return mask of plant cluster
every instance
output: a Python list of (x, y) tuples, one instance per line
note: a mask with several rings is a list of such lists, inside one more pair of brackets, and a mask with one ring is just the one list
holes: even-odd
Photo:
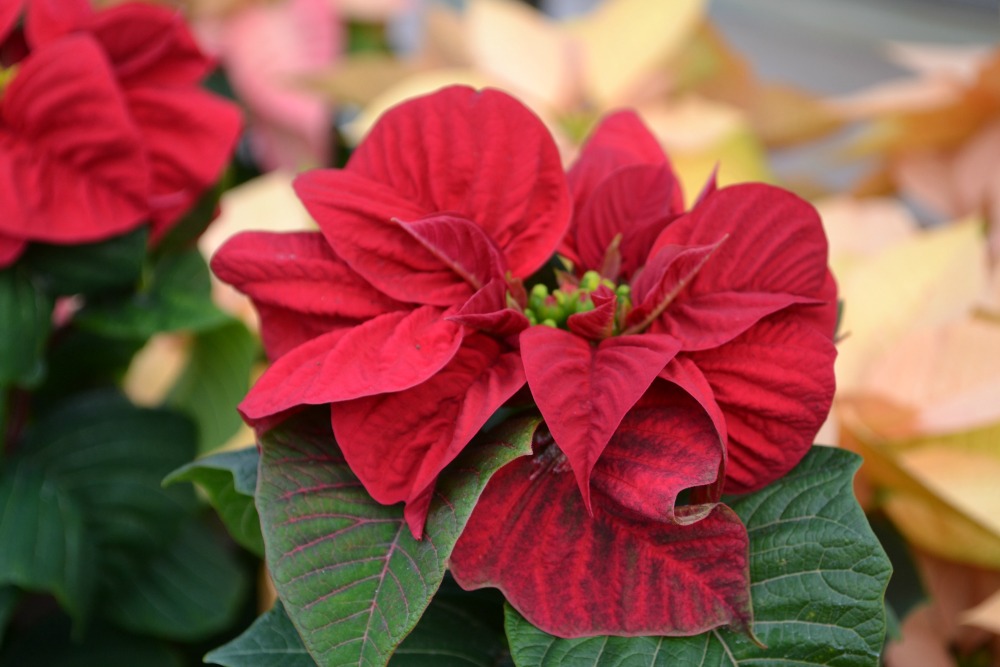
[[(461, 49), (437, 33), (414, 63), (385, 65), (384, 35), (368, 24), (334, 25), (339, 12), (375, 11), (326, 0), (185, 0), (185, 14), (161, 4), (80, 0), (0, 0), (0, 667), (218, 664), (223, 667), (434, 666), (816, 665), (875, 666), (893, 623), (883, 600), (892, 568), (853, 492), (859, 455), (813, 444), (833, 405), (845, 427), (843, 442), (880, 465), (873, 479), (893, 485), (911, 473), (890, 450), (891, 441), (933, 432), (935, 416), (890, 421), (877, 392), (834, 395), (849, 366), (834, 359), (871, 341), (862, 325), (845, 347), (834, 270), (862, 311), (870, 282), (845, 270), (829, 216), (775, 181), (762, 149), (830, 131), (843, 120), (811, 100), (755, 82), (702, 19), (703, 2), (649, 3), (646, 21), (672, 26), (665, 34), (640, 27), (627, 0), (610, 0), (580, 22), (541, 22), (531, 9), (503, 0), (472, 0), (460, 19)], [(260, 231), (249, 213), (224, 243), (210, 242), (222, 195), (243, 177), (230, 166), (318, 168), (268, 181), (284, 192), (280, 218), (297, 205), (312, 222), (298, 231)], [(343, 92), (356, 61), (322, 73), (342, 45), (363, 51), (374, 83)], [(363, 106), (351, 127), (331, 139), (330, 92)], [(222, 310), (218, 278), (253, 305)], [(923, 536), (928, 526), (894, 505), (892, 520)], [(526, 52), (552, 56), (535, 60), (507, 54), (511, 34), (523, 35)], [(808, 119), (776, 126), (775, 109), (807, 110)], [(146, 363), (167, 345), (177, 353), (173, 367)], [(470, 83), (442, 87), (440, 66)], [(606, 26), (632, 26), (628, 48)], [(971, 227), (942, 232), (982, 241)], [(669, 87), (654, 69), (671, 62)]]

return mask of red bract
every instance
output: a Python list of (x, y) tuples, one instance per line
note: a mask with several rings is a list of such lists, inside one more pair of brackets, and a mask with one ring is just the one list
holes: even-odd
[[(564, 638), (600, 634), (693, 634), (719, 625), (748, 626), (750, 619), (746, 573), (746, 533), (736, 516), (718, 504), (722, 491), (743, 492), (758, 489), (789, 471), (805, 454), (828, 411), (833, 393), (835, 288), (826, 263), (826, 240), (815, 209), (788, 192), (758, 183), (717, 190), (711, 183), (690, 212), (682, 212), (679, 187), (666, 157), (634, 113), (618, 113), (601, 123), (568, 175), (574, 199), (574, 222), (560, 250), (576, 265), (553, 294), (535, 287), (526, 314), (538, 324), (519, 333), (526, 380), (555, 443), (531, 459), (515, 463), (490, 482), (452, 556), (452, 570), (463, 587), (496, 586), (535, 625)], [(691, 488), (693, 505), (674, 508), (679, 492)], [(559, 462), (540, 469), (541, 459)]]
[[(835, 287), (826, 263), (827, 243), (817, 214), (810, 205), (784, 190), (756, 183), (717, 190), (711, 185), (688, 214), (680, 211), (677, 182), (664, 154), (654, 155), (655, 140), (633, 113), (619, 113), (602, 122), (568, 175), (575, 202), (574, 223), (562, 250), (576, 263), (577, 276), (590, 269), (611, 285), (621, 279), (629, 285), (628, 296), (612, 295), (602, 334), (576, 326), (574, 320), (595, 317), (591, 312), (568, 317), (569, 332), (535, 326), (520, 335), (528, 382), (551, 432), (571, 463), (586, 498), (589, 472), (620, 421), (657, 376), (670, 381), (696, 398), (715, 422), (727, 452), (726, 491), (743, 492), (758, 489), (784, 474), (802, 458), (826, 415), (833, 393), (833, 330), (836, 318)], [(577, 349), (588, 358), (560, 375), (552, 372), (552, 354), (543, 348), (555, 345)], [(609, 346), (627, 342), (633, 351), (625, 363), (601, 353)], [(574, 404), (589, 419), (580, 419), (566, 407)], [(605, 387), (593, 387), (587, 377), (600, 378)]]
[(710, 505), (672, 510), (677, 493), (693, 484), (710, 483), (717, 474), (721, 453), (713, 424), (690, 396), (671, 384), (658, 380), (623, 420), (593, 471), (593, 513), (589, 515), (569, 466), (556, 444), (538, 443), (534, 456), (519, 459), (502, 470), (490, 480), (451, 556), (450, 568), (458, 583), (468, 589), (491, 586), (501, 589), (509, 602), (533, 624), (551, 634), (567, 638), (598, 635), (638, 636), (645, 635), (672, 636), (697, 634), (725, 624), (746, 631), (751, 623), (747, 532), (737, 516), (725, 505)]
[[(7, 71), (8, 82), (0, 90), (0, 210), (0, 265), (13, 261), (28, 241), (68, 244), (97, 241), (130, 230), (146, 221), (152, 222), (152, 239), (157, 240), (190, 208), (226, 165), (238, 135), (240, 122), (236, 106), (201, 90), (198, 85), (212, 65), (199, 51), (178, 13), (143, 3), (130, 3), (96, 13), (85, 0), (64, 1), (28, 0), (25, 20), (28, 54)], [(21, 8), (17, 2), (5, 4), (0, 20), (0, 44), (4, 41)]]
[(528, 323), (522, 315), (506, 307), (506, 295), (549, 259), (567, 229), (570, 204), (556, 147), (538, 118), (503, 93), (455, 87), (402, 104), (386, 113), (342, 170), (317, 170), (299, 177), (294, 187), (322, 232), (285, 235), (254, 233), (234, 237), (212, 260), (214, 272), (252, 297), (261, 315), (264, 344), (274, 362), (239, 407), (247, 422), (262, 430), (300, 405), (330, 404), (334, 433), (349, 465), (377, 501), (388, 504), (404, 501), (410, 529), (419, 537), (437, 474), (455, 457), (492, 414), (525, 384), (521, 360), (509, 339)]

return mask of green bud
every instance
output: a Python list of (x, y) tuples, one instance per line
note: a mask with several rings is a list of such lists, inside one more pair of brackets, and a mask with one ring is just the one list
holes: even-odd
[(592, 292), (598, 288), (601, 283), (601, 275), (596, 271), (590, 270), (585, 273), (580, 282), (580, 289), (587, 292)]

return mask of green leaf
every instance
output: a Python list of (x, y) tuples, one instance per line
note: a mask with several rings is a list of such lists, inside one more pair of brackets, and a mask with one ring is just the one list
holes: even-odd
[(156, 265), (148, 284), (138, 292), (122, 298), (93, 300), (77, 315), (75, 322), (83, 328), (107, 337), (145, 340), (157, 333), (180, 330), (204, 331), (221, 325), (229, 319), (211, 300), (211, 284), (207, 264), (196, 249), (181, 254), (164, 256)]
[(662, 667), (677, 665), (724, 667), (810, 666), (871, 667), (878, 665), (886, 628), (883, 596), (892, 569), (853, 494), (852, 479), (861, 461), (855, 454), (832, 448), (814, 447), (798, 467), (773, 485), (729, 503), (747, 526), (750, 537), (752, 592), (756, 635), (769, 648), (759, 649), (746, 637), (721, 629), (693, 637), (679, 638), (635, 637), (600, 637), (566, 640), (547, 635), (531, 625), (509, 606), (506, 613), (507, 633), (515, 663), (520, 666), (624, 667), (635, 665)]
[(30, 387), (41, 381), (45, 372), (44, 351), (51, 327), (52, 299), (35, 286), (32, 280), (22, 271), (16, 268), (0, 271), (0, 348), (0, 387), (15, 384)]
[(204, 663), (230, 667), (316, 667), (316, 663), (305, 648), (294, 626), (288, 616), (279, 600), (271, 609), (261, 616), (242, 634), (231, 642), (208, 653), (204, 658)]
[(898, 619), (905, 618), (917, 607), (928, 602), (928, 595), (919, 572), (912, 549), (907, 541), (884, 513), (879, 512), (867, 515), (873, 531), (886, 553), (893, 567), (893, 572), (886, 593), (886, 606), (889, 626), (887, 633), (890, 637), (897, 638), (893, 634), (899, 632)]
[(257, 503), (261, 516), (268, 564), (276, 587), (310, 653), (320, 666), (351, 664), (362, 666), (383, 665), (417, 622), (444, 577), (447, 559), (488, 479), (504, 464), (529, 452), (537, 420), (522, 420), (469, 446), (439, 479), (422, 540), (414, 540), (406, 526), (401, 505), (384, 506), (374, 502), (348, 467), (330, 432), (328, 413), (320, 409), (318, 421), (303, 417), (263, 436)]
[(164, 476), (192, 458), (195, 450), (195, 431), (189, 420), (171, 411), (137, 408), (117, 394), (103, 392), (76, 397), (44, 416), (28, 435), (19, 450), (23, 459), (76, 502), (85, 517), (88, 530), (99, 544), (105, 559), (121, 558), (129, 551), (141, 556), (156, 550), (179, 524), (184, 515), (197, 507), (192, 489), (183, 487), (164, 489), (160, 484)]
[[(482, 619), (476, 608), (477, 592), (467, 593), (460, 590), (458, 595), (439, 595), (430, 603), (413, 632), (405, 639), (390, 660), (390, 667), (493, 667), (505, 652), (505, 643), (501, 634)], [(239, 637), (205, 656), (205, 662), (226, 667), (316, 667), (316, 663), (306, 650), (298, 633), (279, 600), (273, 608), (260, 617)]]
[(104, 606), (108, 617), (120, 627), (136, 633), (180, 641), (200, 640), (224, 629), (235, 620), (249, 585), (248, 577), (234, 557), (208, 528), (192, 518), (169, 545), (138, 568), (117, 580)]
[(0, 644), (2, 644), (7, 625), (19, 601), (19, 591), (13, 586), (8, 585), (6, 586), (0, 586)]
[(0, 591), (11, 585), (24, 589), (51, 593), (77, 620), (84, 617), (90, 605), (96, 573), (91, 552), (85, 543), (85, 526), (82, 514), (67, 493), (28, 465), (7, 466), (0, 477), (0, 568)]
[(239, 450), (222, 452), (201, 458), (174, 471), (164, 481), (164, 485), (184, 481), (193, 482), (203, 489), (232, 536), (237, 542), (257, 555), (263, 558), (264, 548), (259, 517), (254, 503), (259, 455), (255, 446)]
[(141, 349), (144, 341), (109, 339), (72, 327), (62, 330), (52, 341), (47, 353), (49, 366), (59, 371), (47, 374), (45, 381), (32, 393), (32, 406), (35, 410), (48, 411), (72, 395), (103, 388), (111, 388), (118, 385), (136, 352)]
[(109, 627), (99, 627), (89, 631), (81, 642), (70, 638), (70, 626), (64, 618), (56, 618), (35, 624), (27, 630), (13, 636), (9, 646), (0, 659), (0, 667), (184, 667), (185, 664), (171, 648), (158, 640), (130, 635)]
[(187, 367), (168, 397), (168, 404), (192, 416), (199, 427), (199, 452), (207, 452), (223, 444), (237, 432), (242, 422), (236, 407), (249, 390), (251, 369), (260, 351), (258, 341), (240, 321), (232, 320), (222, 326), (202, 333), (195, 337), (190, 360)]
[(390, 667), (493, 667), (506, 651), (506, 643), (502, 634), (489, 626), (470, 603), (474, 601), (475, 593), (463, 593), (459, 595), (436, 596), (424, 613), (414, 631), (403, 641), (390, 660)]
[(83, 294), (92, 295), (133, 285), (138, 281), (146, 254), (148, 231), (146, 225), (135, 230), (111, 239), (95, 243), (64, 245), (30, 244), (22, 260), (23, 264), (36, 276), (41, 286), (50, 294), (61, 295)]

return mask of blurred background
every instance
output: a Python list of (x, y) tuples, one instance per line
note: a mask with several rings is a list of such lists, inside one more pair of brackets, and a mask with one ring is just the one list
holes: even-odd
[[(404, 99), (453, 83), (504, 88), (531, 106), (551, 129), (568, 165), (600, 115), (619, 107), (635, 107), (667, 151), (681, 179), (689, 205), (716, 167), (720, 184), (762, 180), (789, 188), (817, 205), (830, 239), (830, 260), (843, 299), (835, 405), (817, 441), (852, 449), (865, 458), (856, 491), (896, 567), (888, 597), (895, 621), (885, 662), (892, 667), (974, 667), (1000, 664), (1000, 270), (1000, 7), (992, 0), (464, 0), (161, 0), (186, 14), (201, 44), (220, 63), (208, 86), (240, 102), (248, 124), (224, 186), (219, 217), (199, 240), (206, 257), (234, 233), (246, 229), (295, 230), (312, 226), (289, 186), (296, 171), (342, 165), (381, 112)], [(169, 396), (193, 352), (192, 337), (174, 333), (157, 336), (135, 357), (124, 382), (132, 401), (157, 406)], [(214, 442), (203, 448), (246, 446), (253, 438), (229, 413)], [(215, 301), (255, 330), (254, 313), (238, 294), (216, 284)], [(234, 407), (248, 384), (253, 347), (228, 399)]]

